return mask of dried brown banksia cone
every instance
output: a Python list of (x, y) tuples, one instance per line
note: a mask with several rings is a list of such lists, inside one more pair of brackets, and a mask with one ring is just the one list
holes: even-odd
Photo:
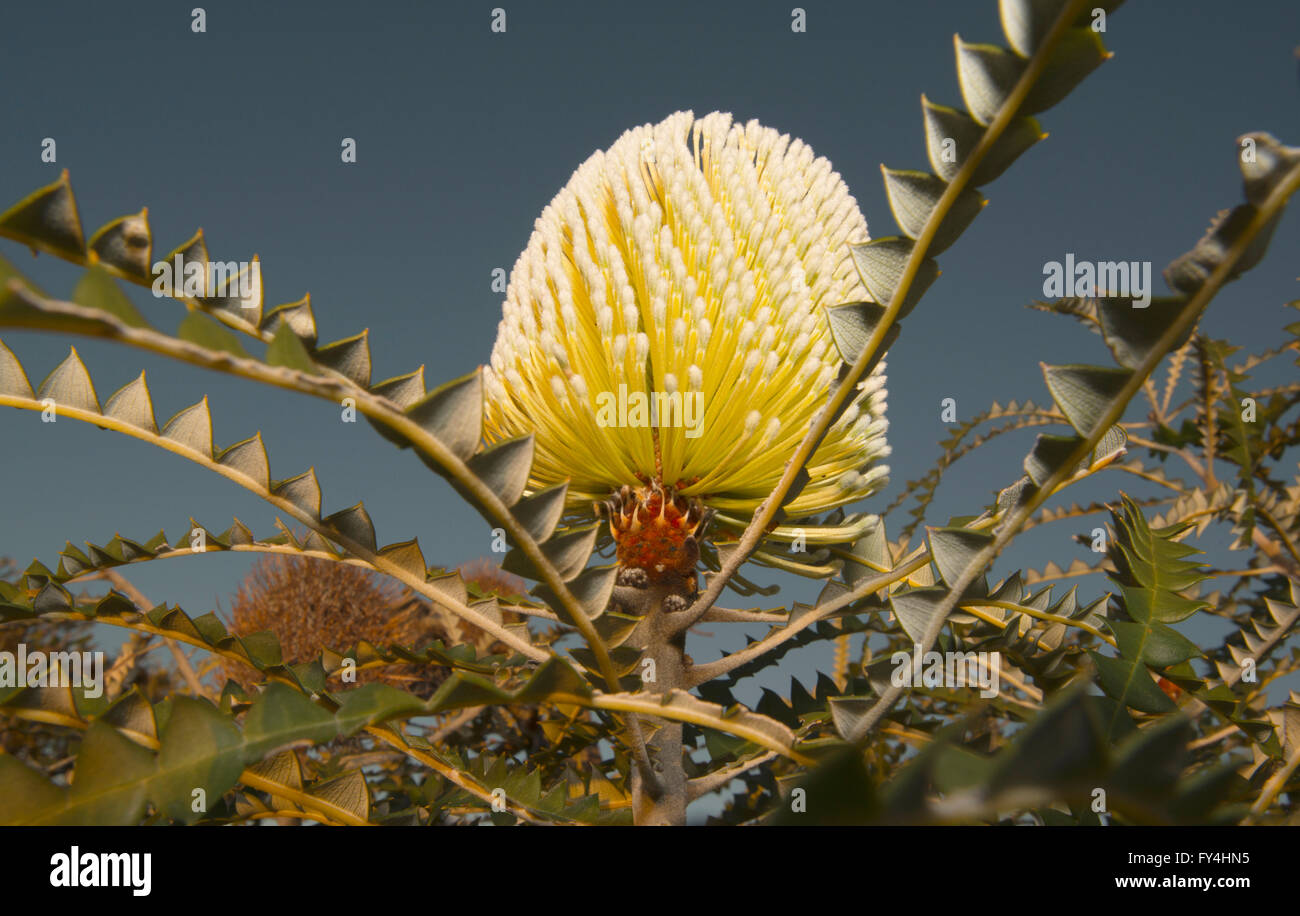
[[(268, 630), (277, 636), (285, 664), (297, 664), (314, 659), (323, 648), (345, 651), (363, 639), (379, 647), (397, 645), (417, 649), (437, 640), (449, 645), (471, 643), (483, 654), (494, 651), (491, 636), (432, 605), (402, 587), (355, 566), (310, 558), (267, 557), (259, 561), (239, 588), (231, 612), (230, 629), (239, 636)], [(357, 684), (379, 679), (422, 696), (430, 695), (447, 675), (437, 666), (396, 664), (357, 671)], [(223, 661), (224, 675), (247, 687), (261, 680), (259, 673), (246, 664)], [(331, 687), (343, 686), (332, 680)]]

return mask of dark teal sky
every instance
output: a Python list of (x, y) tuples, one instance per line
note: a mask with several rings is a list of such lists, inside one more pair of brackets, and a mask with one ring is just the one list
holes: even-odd
[[(808, 33), (790, 32), (791, 3), (262, 3), (206, 2), (207, 34), (190, 33), (190, 3), (11, 3), (0, 18), (0, 71), (4, 116), (0, 139), (0, 207), (70, 170), (87, 231), (147, 204), (159, 255), (203, 228), (215, 259), (262, 257), (268, 307), (311, 293), (323, 341), (370, 329), (376, 381), (425, 365), (430, 386), (487, 361), (501, 309), (490, 271), (512, 266), (541, 210), (581, 161), (631, 127), (682, 109), (731, 111), (800, 137), (833, 163), (860, 202), (873, 237), (894, 234), (878, 167), (926, 168), (919, 97), (959, 106), (951, 39), (1003, 42), (993, 0), (828, 3), (806, 0)], [(1105, 41), (1116, 56), (1040, 120), (1051, 135), (985, 191), (991, 202), (964, 237), (939, 259), (943, 271), (889, 355), (893, 493), (938, 457), (940, 400), (955, 396), (962, 418), (1000, 399), (1049, 401), (1038, 362), (1110, 361), (1098, 338), (1068, 320), (1027, 312), (1023, 304), (1041, 296), (1043, 263), (1064, 258), (1152, 260), (1155, 274), (1197, 240), (1213, 213), (1242, 199), (1234, 138), (1257, 129), (1300, 144), (1300, 87), (1293, 49), (1300, 44), (1300, 5), (1293, 1), (1132, 0), (1110, 17)], [(160, 419), (210, 394), (219, 447), (262, 430), (277, 479), (316, 467), (327, 513), (365, 499), (383, 542), (420, 536), (428, 562), (453, 565), (488, 553), (487, 526), (411, 455), (391, 449), (364, 424), (342, 425), (336, 407), (95, 342), (7, 330), (2, 336), (38, 380), (75, 344), (93, 373), (101, 399), (147, 368)], [(261, 535), (272, 533), (273, 512), (248, 492), (153, 447), (64, 419), (50, 426), (30, 412), (0, 414), (0, 556), (53, 561), (64, 542), (180, 533), (189, 515), (220, 531), (235, 514)], [(1265, 263), (1215, 300), (1204, 329), (1257, 349), (1278, 341), (1284, 302), (1298, 297), (1300, 219), (1287, 215)], [(130, 576), (153, 601), (178, 601), (195, 615), (225, 605), (248, 559), (210, 556), (135, 567)], [(930, 523), (977, 510), (1018, 474), (1032, 431), (959, 465), (943, 489)], [(1083, 526), (1053, 525), (1019, 541), (999, 570), (1085, 555), (1069, 538)], [(78, 269), (3, 242), (0, 251), (53, 293), (70, 294)], [(180, 308), (133, 291), (133, 297), (155, 325), (173, 330)], [(1092, 498), (1134, 488), (1134, 477), (1112, 475), (1074, 496)], [(489, 32), (490, 9), (505, 4), (508, 32)], [(341, 138), (357, 138), (358, 163), (340, 163)], [(40, 143), (56, 138), (58, 163), (40, 162)], [(1096, 596), (1105, 583), (1089, 579), (1082, 595)]]

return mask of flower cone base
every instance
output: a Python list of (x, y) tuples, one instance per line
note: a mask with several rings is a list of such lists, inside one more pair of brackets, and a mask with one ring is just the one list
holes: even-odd
[(696, 567), (700, 555), (699, 544), (713, 512), (702, 505), (699, 500), (680, 495), (675, 487), (651, 480), (646, 486), (623, 486), (606, 501), (595, 504), (597, 513), (608, 520), (611, 534), (616, 541), (618, 564), (624, 570), (642, 570), (647, 584), (678, 586), (690, 595), (696, 591)]

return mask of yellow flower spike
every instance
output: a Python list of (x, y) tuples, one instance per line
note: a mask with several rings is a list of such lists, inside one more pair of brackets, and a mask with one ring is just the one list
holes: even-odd
[[(840, 176), (805, 144), (752, 121), (741, 126), (729, 114), (680, 112), (655, 125), (637, 127), (585, 161), (539, 218), (528, 245), (514, 266), (486, 379), (486, 437), (492, 442), (532, 432), (536, 446), (529, 493), (568, 478), (569, 509), (583, 508), (623, 492), (606, 513), (615, 532), (637, 497), (671, 505), (678, 495), (735, 519), (749, 516), (777, 483), (785, 464), (823, 403), (840, 365), (825, 309), (870, 298), (853, 265), (847, 245), (868, 241), (866, 222)], [(883, 359), (807, 465), (810, 481), (786, 511), (792, 520), (858, 501), (887, 483), (886, 394)], [(679, 523), (699, 524), (700, 514), (684, 508)]]

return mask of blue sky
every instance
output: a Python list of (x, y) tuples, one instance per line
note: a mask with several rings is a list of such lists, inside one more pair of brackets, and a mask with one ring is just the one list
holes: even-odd
[[(262, 258), (268, 307), (310, 294), (324, 342), (370, 328), (376, 380), (424, 366), (431, 385), (487, 362), (501, 308), (490, 274), (513, 264), (541, 210), (580, 162), (630, 127), (682, 109), (731, 111), (802, 138), (841, 171), (876, 236), (895, 234), (878, 167), (926, 168), (919, 97), (959, 106), (951, 39), (1002, 42), (994, 1), (806, 3), (807, 33), (791, 33), (790, 4), (748, 3), (206, 3), (207, 34), (190, 32), (190, 3), (81, 4), (52, 1), (7, 8), (0, 43), (6, 129), (0, 133), (0, 200), (5, 206), (69, 168), (87, 230), (147, 204), (159, 253), (179, 245), (201, 225), (216, 259)], [(941, 399), (956, 397), (960, 418), (1008, 399), (1049, 401), (1038, 362), (1111, 362), (1099, 339), (1072, 322), (1023, 309), (1042, 294), (1043, 263), (1064, 258), (1150, 260), (1157, 273), (1198, 239), (1213, 213), (1242, 199), (1234, 138), (1257, 129), (1300, 143), (1300, 86), (1293, 49), (1300, 43), (1300, 3), (1265, 0), (1237, 7), (1212, 0), (1133, 0), (1109, 17), (1105, 41), (1115, 56), (1040, 121), (1051, 135), (984, 191), (991, 201), (963, 238), (939, 259), (943, 272), (888, 355), (893, 486), (867, 506), (876, 509), (939, 456)], [(491, 536), (483, 521), (410, 454), (392, 449), (363, 424), (341, 424), (333, 406), (93, 341), (7, 330), (0, 335), (39, 379), (76, 344), (104, 397), (146, 369), (161, 419), (209, 394), (219, 447), (262, 430), (277, 479), (316, 467), (327, 513), (365, 499), (383, 542), (419, 536), (428, 562), (450, 566), (488, 554)], [(0, 556), (54, 561), (64, 542), (180, 533), (191, 516), (219, 531), (236, 515), (257, 533), (272, 533), (274, 513), (249, 493), (153, 447), (70, 421), (44, 425), (34, 413), (0, 414), (0, 469), (9, 486), (0, 503)], [(1300, 219), (1284, 218), (1268, 260), (1215, 300), (1202, 329), (1256, 350), (1275, 344), (1297, 284)], [(211, 555), (132, 568), (132, 581), (155, 602), (177, 601), (194, 615), (226, 606), (250, 560)], [(1032, 431), (979, 452), (948, 475), (929, 522), (977, 511), (1016, 476)], [(1040, 527), (999, 561), (999, 572), (1087, 555), (1070, 539), (1083, 525)], [(0, 251), (52, 293), (69, 294), (79, 275), (74, 267), (3, 242)], [(174, 329), (179, 307), (135, 290), (132, 297), (155, 325)], [(1107, 498), (1119, 487), (1145, 492), (1131, 477), (1106, 476), (1072, 498)], [(736, 627), (692, 649), (698, 659), (744, 642)], [(795, 653), (786, 671), (806, 673), (825, 653)], [(491, 7), (505, 4), (507, 33), (489, 31)], [(340, 162), (341, 138), (357, 139), (358, 162)], [(57, 139), (58, 163), (40, 162), (42, 138)], [(782, 599), (805, 598), (815, 589), (796, 582)], [(1094, 576), (1081, 590), (1094, 598), (1105, 584)]]

